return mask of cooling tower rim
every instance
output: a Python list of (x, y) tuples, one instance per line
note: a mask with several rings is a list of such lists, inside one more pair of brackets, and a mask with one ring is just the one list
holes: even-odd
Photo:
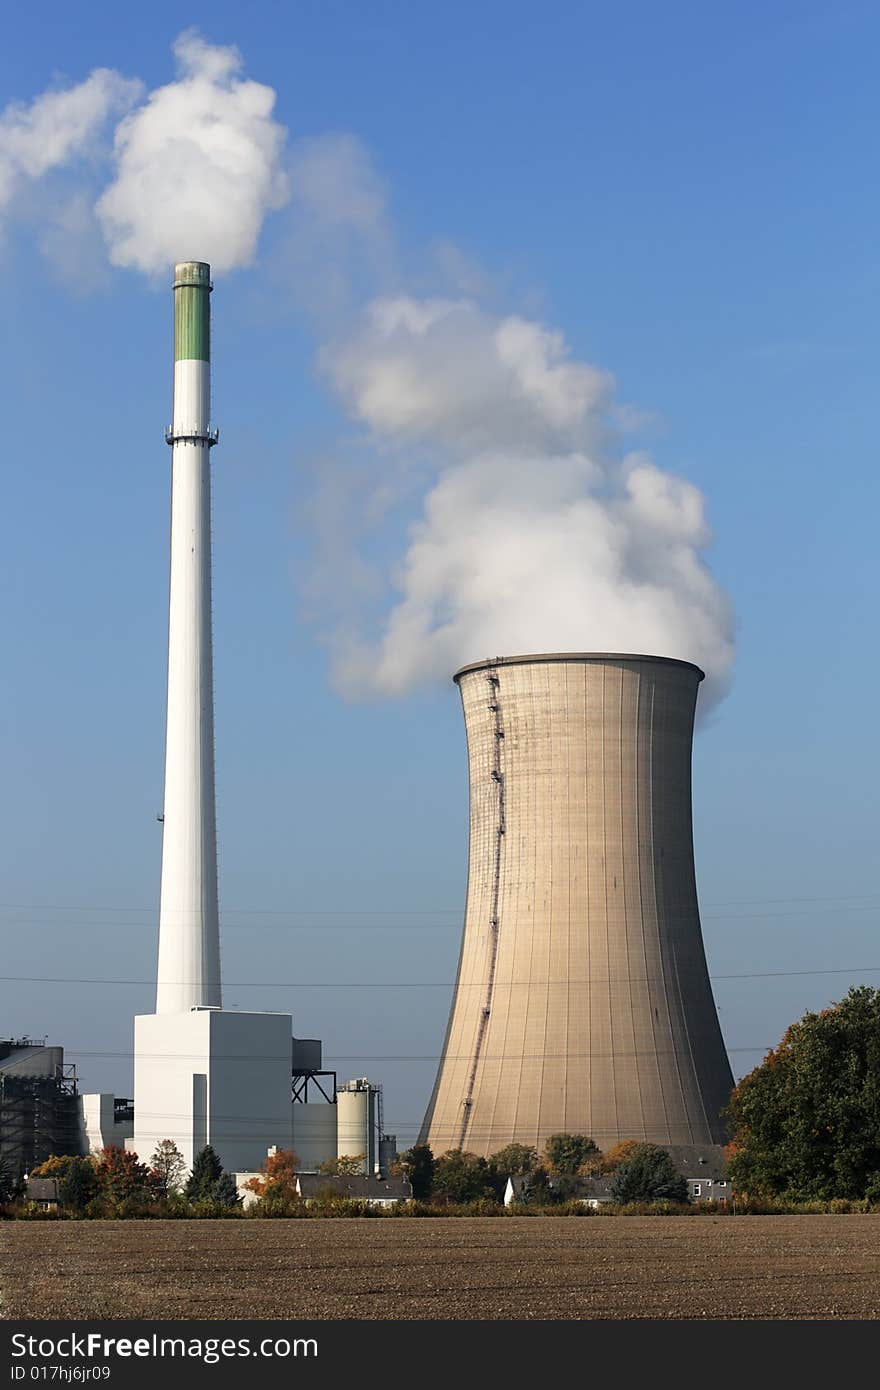
[(654, 655), (605, 652), (565, 652), (561, 653), (546, 653), (490, 658), (465, 665), (456, 672), (452, 678), (456, 685), (465, 674), (497, 667), (530, 664), (569, 663), (622, 664), (654, 664), (679, 667), (695, 672), (699, 682), (705, 678), (705, 672), (695, 664), (681, 659)]

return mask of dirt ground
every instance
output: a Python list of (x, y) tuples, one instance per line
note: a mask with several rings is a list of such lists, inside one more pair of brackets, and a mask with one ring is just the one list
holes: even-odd
[(0, 1315), (4, 1318), (62, 1318), (519, 1319), (880, 1318), (880, 1215), (803, 1217), (379, 1219), (0, 1223)]

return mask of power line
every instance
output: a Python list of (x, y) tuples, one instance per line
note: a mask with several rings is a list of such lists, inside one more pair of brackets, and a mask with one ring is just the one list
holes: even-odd
[[(239, 907), (224, 907), (223, 912), (235, 916), (393, 917), (400, 916), (455, 916), (463, 913), (463, 904), (455, 907), (441, 908), (352, 909), (302, 908), (278, 909)], [(854, 895), (817, 895), (769, 898), (746, 898), (731, 900), (706, 901), (703, 908), (758, 905), (762, 904), (866, 902), (880, 899), (880, 891)], [(124, 906), (104, 905), (0, 903), (0, 911), (37, 911), (123, 913), (138, 913), (158, 917), (157, 906)]]
[[(331, 989), (373, 989), (484, 988), (483, 980), (467, 982), (442, 981), (224, 981), (224, 988)], [(757, 979), (828, 975), (859, 975), (880, 972), (878, 967), (862, 967), (725, 973), (708, 976), (711, 981)], [(503, 982), (498, 988), (521, 988), (532, 989), (598, 984), (606, 986), (610, 983), (621, 986), (636, 983), (649, 983), (652, 977), (624, 976), (610, 980), (608, 976), (597, 976), (590, 979), (535, 980)], [(155, 979), (103, 979), (87, 977), (29, 977), (0, 975), (0, 981), (73, 985), (98, 985), (155, 987)], [(182, 986), (191, 985), (191, 981), (167, 982)]]
[[(448, 931), (452, 922), (437, 922), (429, 924), (406, 922), (372, 922), (363, 924), (333, 921), (276, 923), (272, 922), (249, 923), (245, 924), (226, 921), (225, 916), (221, 923), (221, 935), (236, 931), (344, 931), (355, 932), (404, 931), (408, 933)], [(155, 933), (158, 925), (158, 915), (148, 923), (137, 923), (109, 921), (85, 921), (65, 922), (54, 919), (26, 917), (6, 922), (9, 928), (50, 927), (68, 931), (72, 929), (108, 929), (114, 931), (137, 931)], [(813, 916), (827, 917), (827, 908), (813, 911), (721, 914), (700, 913), (702, 922), (716, 922), (761, 921), (784, 918), (801, 919)], [(839, 909), (841, 913), (876, 912), (876, 906), (872, 903), (859, 907), (852, 906)], [(461, 911), (456, 913), (456, 918), (463, 918), (465, 914)], [(434, 914), (422, 913), (412, 915), (429, 916)], [(0, 914), (7, 915), (4, 909), (0, 909)], [(408, 916), (404, 912), (396, 916)], [(323, 915), (303, 913), (302, 915)], [(382, 914), (369, 914), (377, 917)]]
[[(689, 1057), (687, 1049), (650, 1049), (638, 1050), (615, 1048), (611, 1051), (517, 1054), (511, 1058), (509, 1054), (487, 1054), (486, 1061), (543, 1061), (582, 1060), (598, 1058), (609, 1059), (665, 1055)], [(325, 1056), (324, 1062), (353, 1062), (362, 1063), (411, 1062), (415, 1063), (438, 1062), (443, 1054), (375, 1054), (339, 1053)], [(136, 1053), (127, 1050), (105, 1051), (72, 1050), (65, 1049), (65, 1057), (130, 1059), (136, 1056), (153, 1060), (191, 1061), (203, 1057), (203, 1053)], [(212, 1054), (212, 1061), (274, 1062), (289, 1061), (289, 1053), (269, 1055)], [(725, 1048), (727, 1052), (766, 1052), (772, 1050), (772, 1044)], [(447, 1054), (445, 1060), (456, 1061), (470, 1060), (473, 1054)]]

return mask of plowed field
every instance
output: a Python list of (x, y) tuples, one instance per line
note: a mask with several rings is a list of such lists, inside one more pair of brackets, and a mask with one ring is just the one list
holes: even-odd
[(3, 1318), (68, 1318), (515, 1319), (880, 1318), (880, 1215), (787, 1217), (380, 1219), (0, 1223), (0, 1296)]

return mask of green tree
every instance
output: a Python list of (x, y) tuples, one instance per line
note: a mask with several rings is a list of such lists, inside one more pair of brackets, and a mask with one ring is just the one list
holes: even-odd
[(544, 1157), (547, 1166), (554, 1175), (575, 1175), (599, 1153), (598, 1147), (592, 1139), (584, 1135), (578, 1134), (559, 1133), (549, 1137), (545, 1144)]
[(414, 1200), (426, 1200), (431, 1196), (433, 1191), (436, 1163), (432, 1150), (428, 1145), (417, 1144), (399, 1155), (392, 1171), (406, 1178), (410, 1182)]
[(536, 1149), (532, 1146), (516, 1143), (511, 1143), (489, 1157), (489, 1165), (506, 1178), (510, 1176), (526, 1176), (533, 1173), (538, 1165), (538, 1157)]
[(101, 1194), (104, 1189), (101, 1171), (93, 1160), (86, 1157), (73, 1157), (59, 1177), (58, 1196), (62, 1206), (74, 1211), (82, 1211), (88, 1203)]
[(154, 1178), (156, 1188), (160, 1195), (166, 1198), (179, 1190), (186, 1172), (186, 1164), (181, 1152), (172, 1139), (166, 1139), (159, 1142), (150, 1160), (151, 1172)]
[(12, 1197), (16, 1188), (16, 1184), (10, 1160), (5, 1155), (0, 1155), (0, 1203), (8, 1202)]
[(192, 1171), (183, 1190), (188, 1201), (211, 1200), (213, 1189), (224, 1171), (218, 1155), (209, 1143), (195, 1155)]
[(852, 987), (843, 1000), (818, 1013), (809, 1012), (789, 1027), (778, 1047), (735, 1088), (727, 1114), (732, 1133), (728, 1167), (735, 1191), (760, 1196), (780, 1195), (793, 1199), (861, 1198), (880, 1185), (880, 988)]
[(224, 1170), (212, 1186), (210, 1190), (210, 1199), (219, 1204), (229, 1206), (238, 1205), (242, 1199), (238, 1196), (234, 1174)]
[(687, 1182), (675, 1166), (668, 1152), (659, 1146), (651, 1144), (639, 1144), (628, 1159), (618, 1166), (611, 1184), (611, 1196), (616, 1203), (649, 1202), (664, 1200), (683, 1202), (688, 1200)]
[(450, 1202), (464, 1203), (497, 1196), (491, 1180), (492, 1175), (485, 1158), (458, 1149), (447, 1151), (436, 1160), (433, 1186), (434, 1194)]

